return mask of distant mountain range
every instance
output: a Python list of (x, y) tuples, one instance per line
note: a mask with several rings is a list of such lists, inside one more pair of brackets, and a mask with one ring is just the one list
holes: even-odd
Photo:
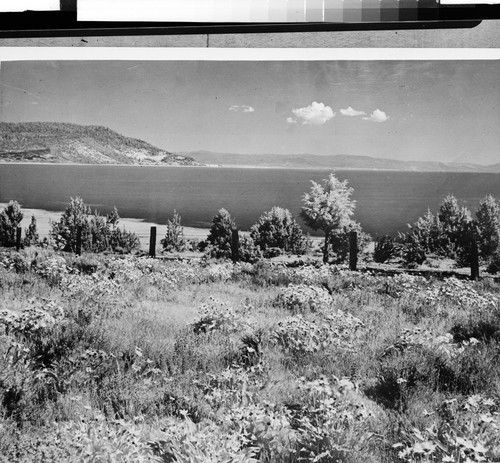
[(489, 172), (500, 173), (500, 163), (487, 166), (459, 162), (447, 163), (427, 161), (406, 161), (378, 158), (367, 156), (295, 154), (286, 155), (274, 154), (238, 154), (203, 151), (175, 153), (160, 149), (144, 141), (128, 137), (102, 126), (86, 126), (77, 124), (45, 122), (11, 123), (0, 122), (0, 162), (32, 162), (98, 164), (162, 165), (201, 166), (205, 165), (226, 166), (337, 169), (362, 169), (410, 171)]
[(65, 123), (32, 122), (34, 123), (0, 123), (0, 162), (40, 162), (63, 163), (104, 164), (157, 165), (200, 165), (190, 157), (177, 154), (162, 150), (144, 141), (124, 136), (103, 126), (87, 126)]
[(500, 163), (488, 166), (479, 165), (470, 163), (449, 163), (426, 161), (405, 161), (364, 156), (344, 155), (324, 155), (302, 154), (281, 155), (277, 154), (242, 154), (220, 153), (205, 151), (194, 151), (181, 154), (192, 157), (202, 164), (225, 166), (277, 167), (301, 168), (350, 169), (364, 169), (410, 171), (438, 171), (461, 172), (500, 172)]

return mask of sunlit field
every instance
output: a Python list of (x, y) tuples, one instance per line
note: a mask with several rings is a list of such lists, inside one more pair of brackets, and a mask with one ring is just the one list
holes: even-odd
[(475, 282), (450, 278), (442, 280), (405, 275), (390, 277), (349, 271), (343, 266), (314, 264), (293, 267), (267, 261), (252, 264), (202, 259), (183, 262), (140, 257), (84, 253), (80, 256), (34, 247), (19, 251), (0, 250), (0, 456), (3, 462), (313, 462), (476, 462), (500, 460), (500, 355), (500, 286), (491, 277)]

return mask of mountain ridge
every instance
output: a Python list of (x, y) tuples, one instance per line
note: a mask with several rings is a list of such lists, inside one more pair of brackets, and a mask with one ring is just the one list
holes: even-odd
[(209, 151), (192, 151), (180, 153), (192, 157), (202, 163), (210, 165), (244, 167), (268, 167), (313, 168), (384, 170), (415, 171), (430, 172), (434, 171), (465, 172), (485, 172), (500, 173), (500, 163), (485, 166), (471, 163), (430, 161), (407, 161), (356, 155), (317, 155), (305, 153), (301, 154), (243, 154), (221, 153)]
[(0, 122), (0, 161), (7, 162), (35, 162), (58, 163), (93, 164), (112, 165), (117, 164), (140, 165), (201, 165), (192, 158), (158, 148), (142, 140), (125, 136), (104, 126), (53, 122), (26, 122), (22, 123)]

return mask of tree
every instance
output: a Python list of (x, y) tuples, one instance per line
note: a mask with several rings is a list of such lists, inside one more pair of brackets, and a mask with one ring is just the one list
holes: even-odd
[(102, 252), (107, 250), (111, 250), (119, 252), (130, 252), (140, 246), (140, 240), (136, 234), (118, 228), (119, 216), (116, 208), (105, 218), (99, 215), (97, 211), (92, 212), (90, 207), (86, 205), (80, 197), (72, 198), (68, 207), (63, 214), (59, 222), (52, 222), (51, 227), (50, 236), (54, 239), (56, 248), (71, 252), (75, 251), (76, 247), (78, 228), (81, 227), (81, 241), (82, 249), (91, 252)]
[(212, 257), (221, 258), (230, 258), (232, 254), (231, 243), (232, 245), (232, 231), (236, 229), (236, 224), (227, 210), (223, 208), (218, 211), (218, 214), (213, 219), (211, 228), (206, 241), (211, 245), (209, 252)]
[(20, 206), (17, 201), (10, 201), (5, 209), (0, 214), (0, 244), (4, 246), (16, 246), (16, 231), (23, 218), (23, 214)]
[(312, 186), (310, 192), (304, 194), (301, 216), (307, 225), (314, 230), (320, 230), (324, 232), (325, 237), (323, 251), (323, 262), (328, 262), (329, 248), (332, 233), (349, 227), (355, 207), (355, 201), (350, 198), (354, 190), (349, 187), (347, 180), (342, 181), (338, 180), (334, 174), (330, 173), (329, 177), (323, 180), (323, 185), (312, 181)]
[(477, 225), (478, 226), (479, 254), (483, 259), (488, 260), (496, 251), (499, 247), (500, 241), (500, 206), (493, 196), (489, 195), (481, 200), (475, 213)]
[(25, 232), (24, 245), (27, 246), (35, 245), (39, 243), (39, 236), (37, 228), (37, 224), (36, 219), (34, 215), (32, 215), (30, 224), (26, 230)]
[(439, 206), (438, 216), (444, 235), (456, 248), (463, 247), (465, 238), (464, 233), (472, 221), (472, 217), (470, 211), (465, 207), (459, 205), (458, 201), (454, 195), (447, 195)]
[(308, 239), (304, 236), (301, 227), (294, 218), (289, 210), (281, 207), (275, 206), (270, 211), (266, 211), (259, 219), (257, 223), (250, 228), (250, 235), (255, 243), (266, 255), (266, 251), (270, 248), (278, 248), (286, 252), (294, 253), (298, 255), (303, 254), (307, 251), (308, 245)]
[(183, 228), (181, 224), (181, 217), (174, 209), (173, 219), (167, 221), (167, 228), (165, 236), (161, 241), (161, 243), (165, 251), (181, 251), (185, 249), (186, 243), (184, 236)]
[(78, 197), (74, 198), (70, 198), (70, 203), (61, 217), (60, 222), (52, 222), (50, 233), (55, 242), (56, 248), (69, 252), (76, 252), (77, 231), (80, 226), (82, 230), (82, 248), (85, 249), (85, 244), (90, 242), (90, 226), (87, 218), (91, 215), (91, 208), (83, 203), (83, 198)]

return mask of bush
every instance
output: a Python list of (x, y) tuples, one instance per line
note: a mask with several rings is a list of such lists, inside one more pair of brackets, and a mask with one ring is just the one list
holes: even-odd
[(236, 228), (236, 224), (226, 209), (220, 209), (217, 214), (213, 219), (211, 228), (207, 240), (209, 244), (207, 251), (210, 257), (221, 258), (230, 258), (232, 254), (232, 231)]
[(184, 238), (183, 228), (181, 225), (181, 217), (174, 209), (173, 219), (167, 221), (167, 228), (165, 236), (160, 242), (163, 246), (163, 250), (170, 252), (174, 251), (178, 252), (182, 251), (186, 249), (186, 241)]
[(496, 273), (500, 272), (500, 251), (499, 249), (491, 258), (488, 267), (487, 266), (487, 271), (492, 274), (496, 274)]
[(350, 232), (357, 232), (357, 244), (358, 252), (361, 252), (367, 245), (371, 241), (371, 237), (367, 233), (363, 232), (359, 223), (352, 221), (345, 225), (331, 232), (330, 237), (329, 255), (332, 257), (331, 261), (337, 265), (346, 261), (349, 255), (350, 241)]
[(479, 254), (484, 260), (488, 260), (499, 248), (500, 242), (500, 206), (493, 196), (489, 195), (480, 202), (475, 214), (478, 228)]
[(140, 247), (140, 241), (139, 237), (135, 233), (128, 231), (124, 229), (114, 228), (111, 232), (109, 236), (108, 243), (108, 248), (115, 252), (119, 253), (126, 254), (130, 253)]
[(16, 245), (16, 231), (23, 218), (23, 214), (20, 205), (15, 201), (10, 201), (7, 206), (0, 214), (0, 245), (11, 247)]
[(379, 263), (383, 263), (391, 259), (396, 256), (396, 250), (395, 241), (390, 235), (385, 235), (377, 240), (375, 246), (374, 253), (373, 257), (375, 262)]
[(257, 223), (251, 227), (251, 236), (256, 244), (264, 252), (264, 256), (267, 257), (267, 250), (270, 248), (278, 248), (284, 251), (300, 255), (306, 252), (309, 244), (300, 227), (288, 209), (275, 206), (270, 211), (266, 211), (259, 219)]
[(412, 234), (407, 237), (401, 248), (401, 255), (403, 262), (406, 267), (412, 268), (422, 264), (426, 259), (426, 250), (424, 246), (421, 242), (416, 236)]
[(100, 216), (96, 210), (93, 215), (89, 206), (85, 205), (81, 197), (71, 198), (70, 204), (61, 217), (60, 222), (52, 222), (50, 234), (54, 240), (56, 249), (60, 249), (69, 252), (75, 252), (77, 247), (77, 238), (78, 228), (81, 227), (81, 246), (83, 251), (96, 252), (102, 252), (107, 250), (111, 250), (117, 252), (127, 253), (139, 247), (140, 243), (138, 236), (133, 233), (118, 228), (119, 217), (116, 208), (105, 218)]
[(35, 216), (32, 216), (30, 225), (28, 227), (25, 232), (24, 245), (24, 246), (28, 246), (37, 245), (39, 242), (39, 237), (37, 228), (37, 224)]
[(254, 263), (258, 261), (262, 258), (262, 253), (260, 248), (255, 244), (253, 239), (249, 236), (243, 236), (239, 238), (239, 261), (245, 262)]

